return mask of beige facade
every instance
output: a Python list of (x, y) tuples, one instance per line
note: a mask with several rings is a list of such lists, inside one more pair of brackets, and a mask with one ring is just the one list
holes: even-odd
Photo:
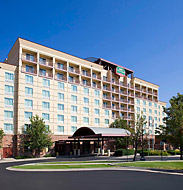
[[(11, 134), (20, 135), (25, 126), (29, 124), (29, 117), (36, 114), (44, 118), (45, 122), (49, 127), (55, 137), (64, 139), (73, 134), (75, 130), (82, 126), (103, 127), (108, 127), (111, 122), (120, 117), (128, 121), (131, 126), (134, 126), (134, 119), (135, 115), (142, 111), (147, 111), (143, 113), (148, 120), (151, 115), (154, 126), (148, 128), (152, 134), (156, 124), (162, 124), (162, 107), (167, 104), (158, 100), (158, 90), (159, 86), (137, 78), (133, 78), (133, 72), (125, 67), (126, 75), (121, 77), (114, 72), (114, 68), (119, 66), (105, 60), (99, 59), (100, 63), (96, 63), (73, 56), (20, 38), (18, 38), (10, 52), (5, 63), (1, 63), (0, 75), (1, 91), (0, 97), (2, 101), (0, 104), (1, 109), (0, 116), (0, 122), (2, 123), (1, 128), (5, 127), (5, 123), (13, 124), (13, 131), (10, 130)], [(10, 84), (15, 87), (13, 94), (5, 94), (5, 84)], [(4, 101), (6, 97), (13, 97), (13, 107), (5, 105)], [(13, 120), (6, 118), (4, 111), (13, 110)], [(13, 82), (7, 81), (5, 74), (6, 72), (14, 74)], [(154, 120), (157, 116), (157, 121)], [(130, 74), (131, 78), (127, 75)], [(144, 104), (145, 100), (146, 106)]]

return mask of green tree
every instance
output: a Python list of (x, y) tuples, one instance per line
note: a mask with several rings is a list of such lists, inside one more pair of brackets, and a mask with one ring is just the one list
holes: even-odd
[(164, 112), (166, 113), (166, 117), (164, 117), (164, 121), (165, 125), (161, 125), (157, 128), (156, 133), (157, 134), (163, 139), (161, 140), (168, 140), (173, 144), (175, 148), (180, 148), (181, 155), (180, 156), (181, 161), (183, 158), (183, 95), (178, 93), (177, 92), (177, 96), (173, 96), (169, 101), (170, 105), (168, 108), (164, 108)]
[[(0, 150), (2, 147), (2, 142), (3, 138), (5, 135), (3, 129), (0, 129)], [(1, 160), (2, 158), (2, 152), (1, 154)]]
[(24, 140), (24, 145), (26, 145), (32, 151), (35, 156), (40, 156), (40, 153), (44, 148), (49, 147), (53, 144), (51, 141), (51, 133), (47, 127), (46, 128), (45, 123), (41, 117), (40, 119), (38, 115), (31, 117), (30, 120), (31, 124), (25, 129), (25, 135), (26, 133)]

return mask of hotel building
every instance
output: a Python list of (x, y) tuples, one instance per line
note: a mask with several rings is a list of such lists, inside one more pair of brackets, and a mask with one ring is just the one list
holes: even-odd
[(156, 127), (163, 123), (163, 106), (166, 106), (166, 103), (158, 100), (158, 92), (159, 86), (135, 77), (133, 71), (129, 69), (100, 58), (91, 58), (83, 59), (18, 37), (7, 58), (3, 63), (0, 63), (0, 119), (1, 127), (6, 135), (3, 140), (4, 156), (16, 155), (19, 137), (26, 126), (30, 124), (29, 118), (36, 114), (43, 118), (47, 126), (51, 130), (53, 141), (64, 140), (71, 136), (75, 130), (83, 126), (102, 127), (108, 127), (111, 122), (120, 117), (127, 121), (129, 125), (134, 126), (134, 119), (142, 110), (148, 126), (147, 129), (152, 136)]

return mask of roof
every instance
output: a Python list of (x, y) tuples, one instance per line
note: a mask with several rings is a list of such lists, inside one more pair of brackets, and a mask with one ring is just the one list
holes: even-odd
[(134, 77), (134, 79), (138, 79), (142, 81), (144, 81), (150, 84), (156, 85), (157, 87), (161, 87), (160, 86), (156, 84), (145, 80), (137, 77)]
[(110, 128), (94, 127), (82, 127), (78, 129), (77, 129), (71, 138), (92, 138), (109, 137), (116, 137), (129, 136), (130, 134), (131, 133), (127, 130), (119, 128)]

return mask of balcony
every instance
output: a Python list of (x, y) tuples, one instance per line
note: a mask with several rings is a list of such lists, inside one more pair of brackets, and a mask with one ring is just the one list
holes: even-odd
[(121, 99), (120, 98), (120, 102), (126, 104), (128, 103), (127, 100)]
[(137, 98), (141, 98), (141, 96), (137, 94), (134, 96)]
[(51, 62), (43, 58), (40, 58), (39, 63), (39, 65), (47, 67), (53, 68), (53, 62)]
[(135, 87), (136, 92), (137, 91), (141, 91), (139, 87)]
[(134, 105), (134, 101), (128, 101), (128, 104)]
[(117, 80), (112, 80), (112, 84), (115, 85), (119, 86), (119, 79)]
[(62, 81), (66, 82), (67, 81), (67, 77), (65, 76), (57, 77), (59, 76), (55, 75), (55, 80)]
[(152, 98), (148, 98), (149, 101), (152, 101)]
[(103, 86), (103, 91), (106, 91), (111, 92), (111, 88), (107, 87), (104, 88)]
[(152, 91), (148, 91), (148, 94), (153, 94)]
[(142, 96), (143, 99), (146, 100), (147, 100), (147, 97), (146, 96)]
[(134, 94), (130, 93), (129, 92), (128, 96), (133, 97), (134, 97)]
[(47, 78), (53, 78), (53, 74), (48, 72), (44, 73), (43, 72), (39, 72), (39, 76)]
[(158, 96), (157, 92), (153, 92), (154, 97), (155, 96)]
[(116, 93), (119, 94), (119, 90), (117, 89), (112, 89), (112, 93)]
[(68, 82), (71, 83), (76, 84), (80, 84), (80, 83), (79, 79), (73, 79), (69, 78)]
[(128, 88), (134, 90), (134, 86), (130, 85), (129, 84)]
[(111, 109), (111, 105), (103, 105), (103, 108), (106, 109)]
[(121, 116), (121, 119), (126, 120), (127, 120), (127, 117), (125, 116)]
[(120, 106), (120, 110), (124, 112), (127, 112), (127, 108), (121, 107)]
[(128, 109), (128, 112), (135, 113), (135, 110), (133, 109)]
[(91, 76), (92, 75), (88, 72), (83, 72), (83, 70), (81, 76), (82, 74), (82, 76), (90, 78)]
[(111, 83), (111, 80), (107, 78), (103, 77), (103, 82)]
[(100, 90), (101, 89), (101, 85), (99, 84), (92, 84), (92, 88), (95, 88)]
[(125, 87), (123, 88), (127, 88), (127, 84), (123, 82), (120, 82), (120, 86)]
[(107, 100), (111, 101), (111, 97), (109, 96), (104, 96), (103, 94), (103, 99), (106, 100)]
[(101, 82), (101, 76), (96, 74), (94, 74), (96, 75), (92, 74), (92, 78), (95, 80), (100, 80)]
[(120, 92), (121, 95), (127, 96), (127, 92), (121, 91)]
[(67, 71), (67, 66), (65, 65), (60, 65), (56, 64), (55, 69), (57, 69), (63, 71)]
[(119, 106), (112, 106), (112, 110), (119, 110)]
[(116, 98), (112, 97), (112, 101), (119, 102), (119, 98), (115, 97)]
[(73, 67), (69, 67), (69, 72), (75, 74), (79, 75), (80, 73), (79, 69)]
[(37, 70), (35, 69), (27, 69), (24, 67), (22, 67), (21, 70), (21, 72), (33, 75), (37, 75)]
[(128, 117), (127, 121), (128, 120), (134, 120), (134, 117), (130, 117), (132, 116)]
[(91, 87), (91, 83), (89, 82), (82, 82), (82, 86)]
[(37, 60), (35, 56), (22, 54), (22, 60), (25, 61), (32, 63), (37, 64)]
[(146, 93), (148, 91), (146, 89), (142, 88), (142, 92)]

